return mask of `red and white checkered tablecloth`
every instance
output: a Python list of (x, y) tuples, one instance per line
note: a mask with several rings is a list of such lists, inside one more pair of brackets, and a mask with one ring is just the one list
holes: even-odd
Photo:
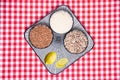
[[(63, 0), (65, 1), (59, 0), (33, 0), (29, 1), (25, 0), (1, 0), (0, 3), (0, 80), (3, 79), (8, 80), (6, 79), (13, 80), (65, 80), (120, 80), (120, 1), (118, 0), (93, 0), (89, 1), (85, 0), (82, 1), (78, 0)], [(69, 7), (77, 17), (79, 21), (83, 24), (85, 28), (89, 33), (92, 37), (95, 43), (94, 48), (89, 52), (61, 73), (56, 75), (53, 75), (48, 72), (40, 61), (39, 59), (27, 43), (24, 38), (24, 31), (31, 25), (35, 22), (42, 18), (57, 7), (63, 4), (69, 6)]]

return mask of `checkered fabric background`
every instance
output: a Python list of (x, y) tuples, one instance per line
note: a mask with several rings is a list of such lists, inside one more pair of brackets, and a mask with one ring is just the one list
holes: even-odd
[[(42, 1), (35, 0), (31, 1), (23, 0), (0, 0), (0, 80), (3, 79), (7, 80), (7, 79), (11, 80), (15, 79), (26, 80), (32, 80), (30, 79), (37, 80), (89, 80), (120, 80), (120, 1), (118, 0), (93, 0), (89, 1), (83, 0), (84, 1), (76, 0), (63, 0), (65, 1), (59, 0), (51, 0), (53, 1), (47, 0), (40, 0)], [(72, 9), (73, 13), (77, 16), (78, 20), (82, 23), (88, 32), (92, 37), (95, 43), (94, 48), (89, 52), (61, 73), (57, 75), (53, 75), (48, 72), (40, 61), (39, 59), (27, 43), (24, 38), (24, 31), (31, 25), (35, 22), (42, 18), (57, 7), (62, 4), (67, 5), (68, 5), (70, 9)]]

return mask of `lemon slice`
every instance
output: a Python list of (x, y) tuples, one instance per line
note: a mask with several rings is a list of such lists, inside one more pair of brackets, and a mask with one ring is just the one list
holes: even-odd
[(62, 68), (68, 63), (68, 59), (66, 58), (62, 58), (56, 62), (56, 67), (58, 68)]
[(44, 62), (45, 60), (45, 64), (53, 64), (55, 61), (57, 57), (56, 54), (56, 52), (49, 52), (45, 57)]

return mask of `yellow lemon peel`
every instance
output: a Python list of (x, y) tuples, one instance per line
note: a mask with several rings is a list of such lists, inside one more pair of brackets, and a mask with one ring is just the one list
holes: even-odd
[(56, 65), (57, 68), (61, 68), (65, 66), (68, 62), (68, 59), (66, 58), (61, 58), (61, 59), (57, 61), (55, 65)]
[(45, 57), (44, 62), (45, 60), (45, 64), (49, 64), (47, 65), (52, 64), (55, 62), (55, 61), (57, 57), (56, 54), (56, 52), (49, 52)]

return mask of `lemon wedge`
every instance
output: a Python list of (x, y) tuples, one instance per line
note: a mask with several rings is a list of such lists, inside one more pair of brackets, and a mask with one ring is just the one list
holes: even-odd
[(52, 64), (55, 62), (55, 61), (57, 57), (56, 54), (56, 52), (49, 52), (45, 57), (44, 62), (45, 60), (45, 64), (49, 64), (47, 65)]
[(55, 65), (56, 65), (57, 68), (62, 68), (68, 63), (68, 59), (66, 58), (61, 58), (61, 59), (57, 61)]

